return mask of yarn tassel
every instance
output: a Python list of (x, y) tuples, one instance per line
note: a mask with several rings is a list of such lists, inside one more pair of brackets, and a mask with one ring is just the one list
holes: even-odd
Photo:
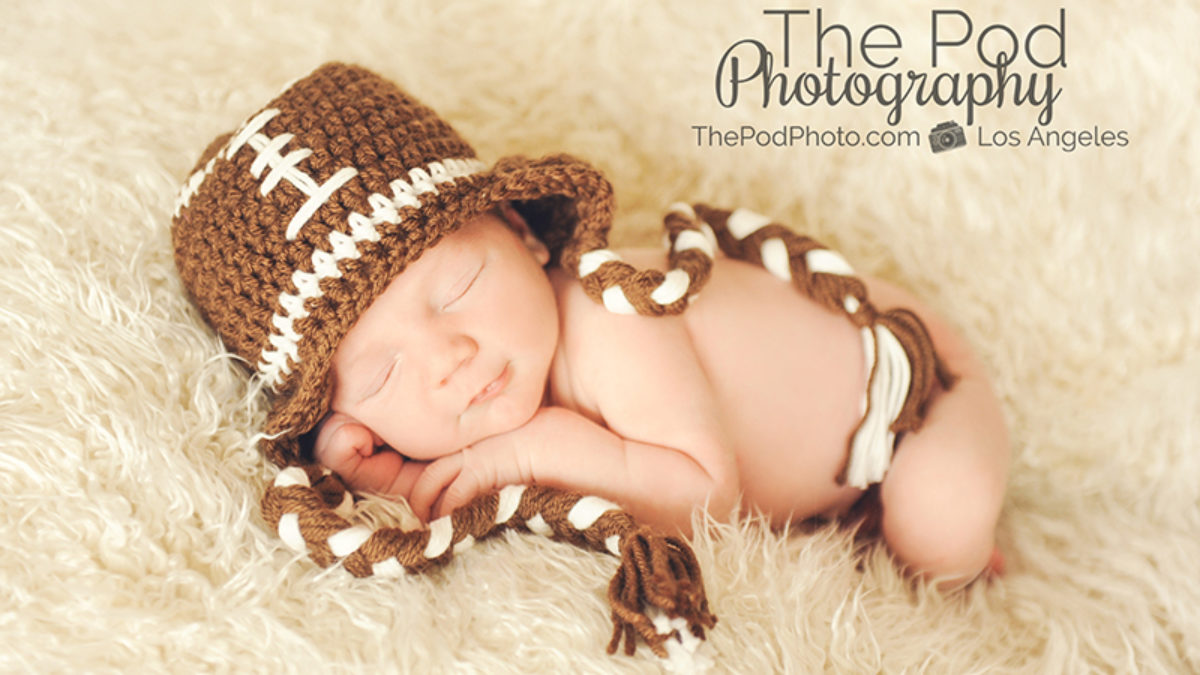
[(624, 654), (634, 655), (639, 635), (656, 655), (666, 658), (668, 653), (662, 644), (679, 636), (675, 632), (660, 635), (656, 630), (648, 613), (650, 607), (661, 609), (669, 618), (683, 618), (695, 638), (704, 639), (704, 629), (714, 627), (717, 619), (709, 610), (699, 565), (691, 549), (681, 538), (661, 535), (648, 526), (640, 526), (625, 535), (620, 545), (621, 557), (620, 566), (609, 587), (608, 597), (612, 608), (613, 634), (607, 649), (611, 655), (624, 640)]

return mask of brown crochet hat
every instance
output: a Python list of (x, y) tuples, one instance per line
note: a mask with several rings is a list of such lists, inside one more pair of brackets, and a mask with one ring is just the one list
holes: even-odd
[(449, 232), (503, 200), (511, 200), (530, 215), (532, 225), (558, 262), (574, 270), (583, 252), (604, 247), (613, 211), (612, 187), (594, 167), (566, 155), (504, 158), (489, 169), (462, 138), (432, 110), (372, 72), (356, 66), (330, 62), (296, 82), (234, 132), (217, 138), (207, 149), (177, 200), (172, 230), (177, 268), (206, 321), (214, 327), (228, 348), (251, 366), (273, 395), (265, 433), (275, 437), (262, 448), (281, 467), (297, 460), (298, 437), (313, 428), (329, 410), (331, 359), (338, 344), (355, 321), (396, 275)]

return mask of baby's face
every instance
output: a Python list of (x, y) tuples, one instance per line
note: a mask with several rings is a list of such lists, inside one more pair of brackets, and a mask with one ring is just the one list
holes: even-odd
[(335, 351), (333, 410), (355, 418), (401, 454), (420, 460), (445, 456), (489, 436), (515, 429), (529, 420), (541, 405), (558, 339), (558, 316), (554, 292), (544, 269), (545, 249), (528, 243), (501, 218), (490, 213), (477, 217), (443, 239), (403, 271), (358, 319)]

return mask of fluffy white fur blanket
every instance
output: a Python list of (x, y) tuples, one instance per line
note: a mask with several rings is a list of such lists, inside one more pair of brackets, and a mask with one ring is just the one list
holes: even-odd
[[(774, 534), (751, 522), (711, 528), (694, 541), (719, 623), (706, 646), (721, 672), (1200, 672), (1200, 306), (1198, 205), (1200, 13), (1194, 4), (1067, 1), (1067, 68), (1056, 68), (1054, 129), (1126, 131), (1126, 148), (979, 147), (977, 130), (1015, 129), (1027, 138), (1038, 109), (1030, 105), (980, 109), (965, 148), (931, 154), (924, 134), (962, 111), (907, 104), (899, 128), (920, 130), (921, 148), (698, 147), (692, 125), (886, 129), (880, 106), (719, 106), (714, 95), (715, 65), (730, 43), (753, 36), (778, 50), (781, 21), (761, 12), (791, 2), (370, 1), (46, 2), (0, 4), (0, 604), (0, 671), (143, 671), (657, 672), (662, 665), (644, 648), (634, 658), (604, 654), (610, 626), (603, 592), (615, 561), (535, 537), (511, 535), (478, 546), (438, 573), (395, 580), (359, 580), (292, 555), (262, 523), (256, 503), (272, 473), (251, 445), (264, 409), (188, 303), (173, 267), (168, 226), (176, 190), (209, 139), (239, 122), (288, 81), (333, 58), (361, 63), (399, 81), (455, 124), (485, 158), (566, 151), (590, 158), (610, 174), (620, 198), (616, 243), (657, 243), (661, 209), (679, 198), (749, 207), (795, 225), (838, 248), (858, 269), (904, 284), (955, 323), (987, 362), (1011, 422), (1014, 462), (999, 536), (1010, 566), (1003, 580), (947, 595), (904, 581), (880, 546), (858, 551), (844, 531)], [(849, 25), (857, 40), (871, 24), (888, 23), (904, 38), (901, 67), (928, 70), (930, 9), (911, 2), (824, 6), (823, 21)], [(1058, 24), (1057, 5), (1021, 1), (962, 3), (977, 36), (989, 23), (1006, 22), (1022, 35), (1038, 23)], [(812, 70), (813, 21), (793, 18), (792, 72)], [(979, 71), (971, 45), (943, 51), (942, 70)]]

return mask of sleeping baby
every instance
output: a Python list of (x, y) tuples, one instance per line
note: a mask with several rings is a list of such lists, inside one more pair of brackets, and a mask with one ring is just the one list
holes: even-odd
[(904, 291), (878, 280), (855, 276), (842, 257), (751, 212), (676, 205), (666, 217), (669, 250), (608, 248), (612, 188), (592, 166), (571, 157), (505, 158), (489, 169), (438, 115), (368, 71), (333, 63), (293, 85), (237, 131), (213, 142), (181, 196), (175, 231), (178, 265), (202, 313), (274, 395), (266, 432), (293, 443), (287, 452), (315, 458), (355, 491), (406, 499), (419, 518), (428, 522), (509, 484), (563, 488), (612, 500), (643, 522), (686, 533), (697, 506), (720, 518), (762, 512), (776, 527), (818, 516), (837, 519), (870, 500), (884, 541), (905, 569), (955, 585), (1002, 566), (994, 534), (1004, 495), (1009, 449), (1002, 411), (978, 359), (945, 323)]
[[(334, 353), (332, 411), (317, 435), (315, 457), (358, 489), (406, 498), (421, 519), (440, 516), (483, 492), (518, 482), (565, 487), (610, 498), (647, 523), (687, 530), (694, 506), (725, 516), (740, 497), (742, 509), (762, 511), (776, 524), (818, 515), (841, 515), (863, 496), (863, 489), (838, 483), (867, 377), (856, 327), (754, 265), (718, 256), (702, 293), (678, 316), (617, 315), (587, 297), (579, 281), (559, 268), (543, 269), (550, 255), (515, 208), (504, 204), (463, 224), (399, 275), (353, 325)], [(907, 305), (929, 326), (933, 344), (959, 378), (951, 390), (936, 393), (921, 429), (902, 438), (880, 490), (883, 537), (902, 562), (925, 573), (970, 578), (993, 560), (994, 530), (1004, 491), (1007, 439), (997, 402), (975, 358), (949, 329), (908, 295), (880, 281), (865, 282), (878, 307)], [(665, 268), (667, 255), (657, 250), (629, 249), (614, 254), (640, 268)]]

